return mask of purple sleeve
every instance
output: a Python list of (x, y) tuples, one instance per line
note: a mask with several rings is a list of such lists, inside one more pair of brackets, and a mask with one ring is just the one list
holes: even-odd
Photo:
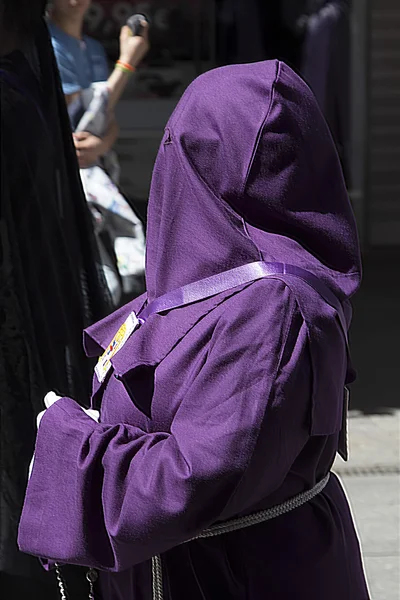
[[(211, 338), (206, 362), (192, 383), (174, 418), (170, 432), (148, 433), (128, 424), (111, 425), (94, 423), (70, 398), (63, 398), (49, 409), (42, 420), (37, 440), (35, 466), (29, 483), (19, 531), (19, 546), (23, 551), (50, 559), (112, 571), (121, 571), (188, 540), (219, 519), (228, 517), (229, 505), (244, 511), (251, 484), (243, 490), (245, 475), (254, 471), (256, 448), (261, 447), (264, 458), (260, 463), (270, 465), (262, 474), (265, 485), (261, 497), (276, 490), (308, 437), (307, 429), (297, 424), (296, 411), (302, 413), (308, 409), (297, 400), (289, 412), (283, 390), (298, 366), (307, 354), (302, 322), (295, 301), (282, 282), (269, 283), (268, 294), (260, 294), (259, 287), (248, 293), (247, 301), (228, 302)], [(288, 429), (291, 443), (282, 437), (272, 436), (273, 444), (268, 442), (269, 433), (278, 421), (283, 426), (284, 414), (290, 414)], [(284, 443), (284, 451), (274, 445)], [(276, 385), (282, 390), (276, 398)], [(267, 418), (268, 426), (259, 431)], [(266, 437), (260, 445), (260, 436)]]

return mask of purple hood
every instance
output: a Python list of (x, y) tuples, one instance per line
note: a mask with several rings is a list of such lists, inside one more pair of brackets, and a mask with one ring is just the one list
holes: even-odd
[(339, 160), (328, 128), (310, 89), (289, 67), (277, 60), (251, 64), (228, 66), (210, 71), (196, 79), (188, 88), (168, 123), (155, 165), (150, 196), (147, 240), (147, 288), (150, 301), (174, 288), (255, 260), (286, 262), (309, 270), (327, 283), (342, 300), (351, 296), (360, 284), (361, 268), (356, 225), (346, 190)]

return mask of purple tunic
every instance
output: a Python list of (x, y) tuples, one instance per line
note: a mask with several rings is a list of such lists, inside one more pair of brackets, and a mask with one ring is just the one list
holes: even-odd
[[(92, 404), (101, 408), (101, 423), (94, 423), (71, 398), (62, 398), (46, 412), (38, 433), (35, 463), (20, 524), (19, 543), (23, 551), (50, 559), (101, 569), (104, 600), (151, 600), (151, 556), (163, 554), (165, 599), (300, 600), (368, 600), (358, 542), (346, 498), (335, 475), (322, 493), (307, 504), (272, 521), (212, 539), (184, 543), (214, 523), (270, 507), (314, 486), (330, 469), (335, 458), (342, 421), (344, 382), (352, 380), (345, 340), (335, 312), (310, 286), (288, 274), (242, 286), (149, 319), (112, 359), (113, 368), (101, 385), (95, 376)], [(360, 264), (356, 231), (339, 164), (327, 127), (307, 86), (285, 64), (276, 61), (227, 67), (204, 74), (189, 87), (169, 122), (154, 171), (149, 208), (147, 271), (147, 298), (151, 300), (182, 285), (257, 260), (288, 262), (308, 270), (324, 280), (343, 302), (350, 322), (348, 299), (360, 283)], [(138, 311), (147, 299), (143, 296), (86, 332), (85, 344), (88, 355), (100, 355), (132, 310)]]

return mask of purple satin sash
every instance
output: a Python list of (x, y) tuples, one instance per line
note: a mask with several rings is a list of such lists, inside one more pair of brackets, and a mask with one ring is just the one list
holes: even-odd
[(167, 293), (151, 302), (138, 316), (141, 323), (145, 323), (150, 316), (184, 306), (205, 299), (234, 288), (243, 285), (268, 277), (279, 275), (289, 275), (301, 279), (311, 287), (331, 306), (336, 310), (344, 334), (347, 342), (347, 325), (341, 302), (331, 290), (317, 277), (311, 273), (299, 267), (282, 263), (268, 263), (260, 261), (241, 266), (184, 286)]

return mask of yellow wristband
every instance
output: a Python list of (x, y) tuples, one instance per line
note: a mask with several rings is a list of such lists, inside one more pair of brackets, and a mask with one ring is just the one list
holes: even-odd
[(116, 63), (115, 68), (128, 75), (129, 76), (130, 76), (134, 73), (132, 71), (119, 64), (117, 64)]
[(132, 73), (136, 71), (136, 68), (131, 65), (131, 64), (118, 60), (116, 64), (118, 66), (122, 67), (126, 70)]

